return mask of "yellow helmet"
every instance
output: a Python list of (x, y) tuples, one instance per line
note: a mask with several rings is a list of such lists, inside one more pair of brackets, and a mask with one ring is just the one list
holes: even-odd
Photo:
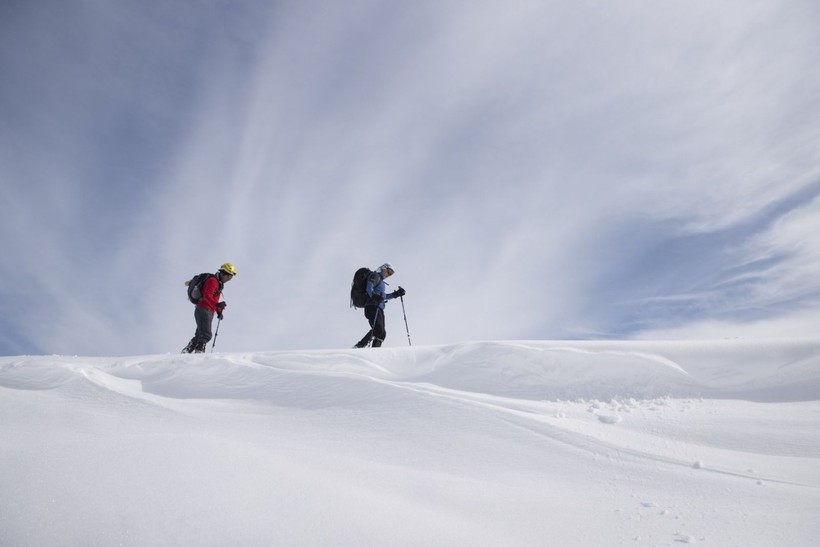
[(220, 266), (219, 271), (223, 272), (232, 276), (235, 276), (237, 272), (236, 271), (235, 267), (230, 263), (226, 262)]

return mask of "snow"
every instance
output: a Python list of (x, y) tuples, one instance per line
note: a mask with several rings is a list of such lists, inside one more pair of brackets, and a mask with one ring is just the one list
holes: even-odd
[(812, 546), (820, 543), (820, 340), (722, 340), (718, 341), (562, 341), (480, 342), (424, 347), (119, 357), (17, 356), (0, 360), (0, 546), (344, 545), (619, 545)]

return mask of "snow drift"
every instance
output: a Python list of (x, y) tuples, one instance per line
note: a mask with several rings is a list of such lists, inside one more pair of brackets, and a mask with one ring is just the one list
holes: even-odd
[(427, 347), (96, 358), (49, 356), (0, 358), (0, 545), (665, 545), (704, 542), (715, 545), (815, 545), (820, 534), (820, 340), (728, 340), (709, 342), (486, 342)]

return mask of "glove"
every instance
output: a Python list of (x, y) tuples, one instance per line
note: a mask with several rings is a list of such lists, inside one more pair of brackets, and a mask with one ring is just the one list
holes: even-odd
[(216, 308), (220, 311), (224, 310), (227, 304), (223, 301), (216, 304)]
[(392, 293), (392, 298), (402, 297), (406, 294), (406, 290), (401, 287), (400, 286), (397, 290)]
[(217, 315), (218, 319), (221, 320), (223, 319), (223, 315), (222, 310), (218, 310)]

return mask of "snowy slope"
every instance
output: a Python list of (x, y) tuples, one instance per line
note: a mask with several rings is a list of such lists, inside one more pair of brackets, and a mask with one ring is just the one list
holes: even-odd
[(101, 358), (47, 356), (0, 358), (0, 546), (100, 545), (674, 545), (699, 542), (719, 546), (818, 545), (820, 532), (820, 340), (729, 340), (710, 342), (487, 342), (394, 349), (179, 355)]

